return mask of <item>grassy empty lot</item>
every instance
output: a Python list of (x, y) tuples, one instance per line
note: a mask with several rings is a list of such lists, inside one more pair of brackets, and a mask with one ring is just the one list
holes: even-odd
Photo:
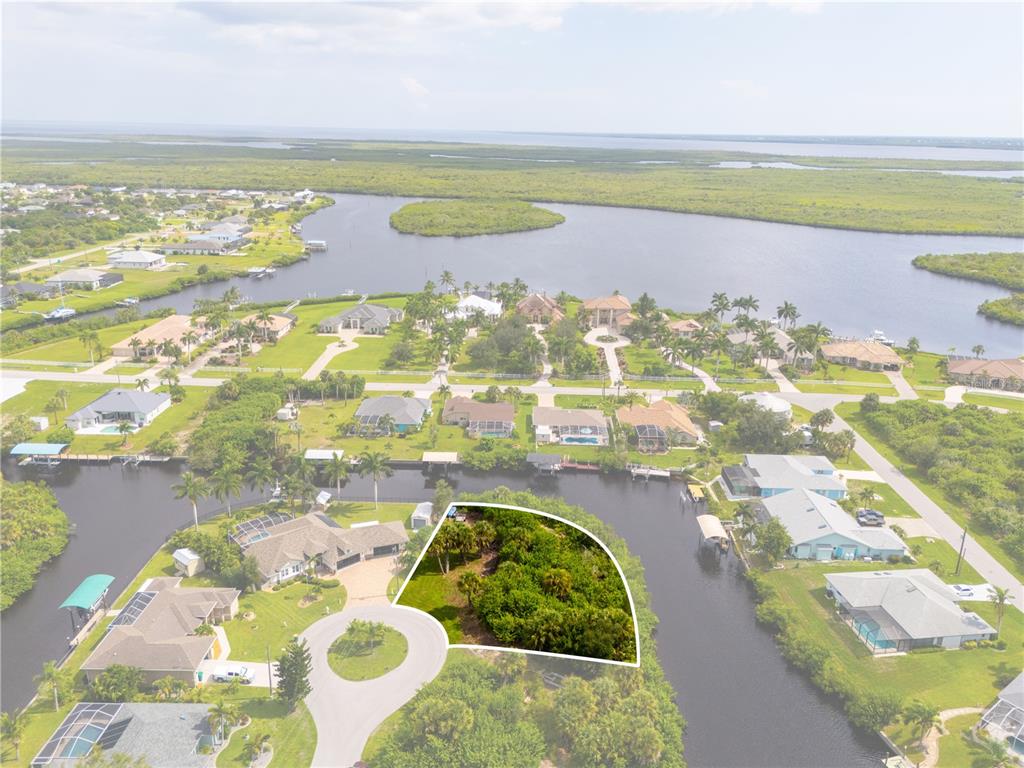
[(940, 366), (941, 361), (945, 360), (945, 356), (937, 354), (924, 352), (918, 352), (910, 358), (909, 362), (903, 367), (902, 372), (904, 377), (910, 385), (916, 389), (920, 387), (940, 387), (944, 388), (949, 385)]
[[(16, 359), (67, 362), (90, 362), (89, 348), (82, 344), (76, 336), (35, 345), (4, 356), (9, 359)], [(98, 330), (99, 342), (104, 350), (103, 354), (94, 355), (95, 363), (109, 355), (109, 348), (114, 344), (130, 336), (157, 321), (150, 319), (111, 326)]]
[(384, 627), (382, 637), (374, 647), (364, 652), (356, 652), (344, 649), (341, 637), (328, 653), (328, 661), (331, 668), (338, 676), (346, 680), (357, 681), (370, 680), (381, 676), (400, 666), (408, 654), (408, 641), (402, 633), (390, 627)]
[(463, 638), (460, 615), (467, 605), (465, 597), (457, 590), (456, 583), (460, 569), (457, 558), (453, 558), (452, 568), (447, 578), (440, 571), (436, 558), (425, 556), (416, 569), (414, 578), (410, 579), (401, 595), (400, 604), (413, 607), (428, 613), (440, 622), (446, 631), (450, 644), (460, 643)]
[(1015, 412), (1024, 412), (1024, 398), (1018, 398), (995, 394), (966, 393), (963, 397), (964, 401), (971, 404), (982, 406), (990, 406), (1004, 409)]
[[(358, 336), (355, 340), (355, 347), (336, 356), (328, 363), (327, 370), (362, 371), (376, 371), (386, 369), (385, 362), (400, 339), (397, 333), (390, 333), (383, 336)], [(419, 343), (414, 344), (418, 354), (413, 360), (402, 366), (403, 370), (422, 370), (430, 374), (436, 367), (436, 361), (432, 364), (424, 348), (423, 339), (419, 339)]]
[(874, 392), (880, 395), (897, 395), (896, 391), (884, 373), (863, 370), (853, 367), (829, 364), (827, 372), (817, 368), (812, 371), (801, 374), (799, 379), (793, 382), (801, 392), (815, 393), (866, 394)]

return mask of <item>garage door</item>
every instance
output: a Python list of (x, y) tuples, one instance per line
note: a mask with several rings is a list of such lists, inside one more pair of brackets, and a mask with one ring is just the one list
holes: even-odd
[(337, 568), (339, 570), (359, 562), (361, 558), (361, 554), (357, 553), (344, 558), (338, 561)]
[(379, 547), (375, 547), (373, 551), (373, 557), (381, 556), (399, 553), (399, 545), (395, 544)]

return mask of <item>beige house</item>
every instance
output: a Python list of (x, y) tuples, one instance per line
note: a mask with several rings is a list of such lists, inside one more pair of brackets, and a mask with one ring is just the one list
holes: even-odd
[(616, 294), (611, 296), (589, 299), (583, 302), (580, 311), (585, 317), (589, 327), (607, 326), (610, 330), (617, 330), (628, 326), (633, 320), (630, 300), (624, 296)]
[(507, 438), (512, 436), (515, 419), (515, 407), (509, 402), (488, 403), (461, 396), (455, 396), (446, 400), (442, 413), (443, 424), (467, 427), (467, 435), (474, 438), (487, 437)]
[(823, 344), (820, 349), (822, 357), (831, 363), (875, 371), (890, 370), (899, 370), (904, 363), (903, 359), (890, 347), (878, 341), (869, 341), (853, 340), (849, 341), (840, 341)]
[(115, 617), (106, 634), (83, 664), (82, 670), (89, 681), (113, 664), (135, 667), (142, 671), (144, 684), (150, 685), (161, 678), (170, 676), (193, 685), (197, 683), (200, 664), (205, 659), (220, 657), (222, 650), (217, 634), (196, 634), (197, 627), (220, 623), (234, 617), (238, 610), (239, 590), (226, 588), (187, 588), (179, 586), (181, 578), (161, 577), (146, 581)]
[(609, 436), (607, 419), (601, 411), (596, 409), (570, 409), (546, 406), (535, 406), (532, 412), (532, 419), (536, 442), (576, 445), (593, 445), (600, 446), (607, 445)]
[(289, 332), (295, 325), (297, 321), (296, 315), (288, 314), (271, 314), (266, 323), (259, 319), (259, 315), (255, 314), (249, 315), (243, 318), (240, 322), (245, 325), (253, 321), (259, 328), (260, 337), (270, 341), (277, 341)]
[(702, 324), (691, 318), (687, 318), (669, 322), (667, 328), (678, 336), (684, 338), (690, 338), (694, 333), (702, 328)]
[(662, 399), (649, 406), (637, 405), (620, 407), (615, 414), (620, 424), (632, 426), (637, 436), (638, 446), (641, 451), (665, 452), (670, 446), (695, 444), (701, 438), (701, 433), (693, 423), (686, 408), (671, 401)]
[(988, 360), (971, 358), (950, 359), (947, 364), (947, 373), (950, 380), (958, 384), (976, 387), (1020, 391), (1024, 388), (1024, 360), (1014, 359)]
[(184, 349), (183, 337), (190, 331), (195, 333), (198, 340), (193, 342), (193, 346), (206, 340), (210, 335), (201, 318), (195, 319), (188, 315), (175, 314), (161, 319), (148, 327), (112, 345), (112, 354), (116, 357), (132, 358), (136, 356), (132, 340), (138, 340), (138, 357), (157, 357), (159, 347), (166, 341), (170, 341)]
[(565, 315), (555, 300), (544, 294), (532, 293), (527, 296), (516, 305), (516, 313), (526, 318), (530, 323), (539, 324), (549, 324), (564, 319)]

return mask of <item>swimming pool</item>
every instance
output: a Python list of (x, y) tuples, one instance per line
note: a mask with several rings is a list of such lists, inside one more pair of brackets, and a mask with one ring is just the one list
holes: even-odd
[(589, 437), (565, 437), (562, 441), (566, 444), (586, 444), (595, 445), (599, 444), (599, 438), (595, 436), (591, 436)]

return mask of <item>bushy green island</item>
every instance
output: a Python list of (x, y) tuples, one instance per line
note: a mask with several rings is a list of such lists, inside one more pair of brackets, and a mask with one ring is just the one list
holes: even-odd
[(22, 594), (31, 589), (42, 566), (62, 552), (67, 545), (69, 525), (66, 515), (58, 506), (56, 498), (45, 484), (28, 482), (14, 483), (0, 481), (0, 561), (0, 610), (6, 609)]
[(390, 216), (390, 225), (401, 233), (429, 236), (452, 236), (459, 237), (517, 232), (553, 227), (564, 222), (565, 217), (552, 211), (521, 201), (461, 199), (418, 202), (407, 204)]
[(984, 301), (978, 308), (978, 312), (987, 317), (1003, 322), (1020, 326), (1024, 326), (1024, 293), (1016, 293), (1009, 297)]
[(1024, 252), (995, 253), (927, 254), (914, 258), (913, 266), (933, 272), (996, 285), (1017, 291), (1024, 291)]

